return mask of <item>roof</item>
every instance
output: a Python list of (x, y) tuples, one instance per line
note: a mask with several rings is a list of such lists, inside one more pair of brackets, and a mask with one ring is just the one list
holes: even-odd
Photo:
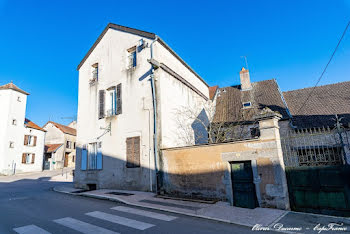
[(110, 28), (112, 29), (121, 31), (137, 35), (143, 37), (151, 39), (156, 40), (162, 45), (175, 57), (186, 67), (198, 78), (208, 87), (210, 86), (205, 82), (203, 78), (202, 78), (174, 51), (158, 36), (156, 34), (137, 29), (124, 26), (112, 23), (109, 23), (102, 32), (89, 50), (77, 67), (78, 71), (84, 63), (95, 48)]
[[(307, 128), (327, 126), (334, 126), (335, 122), (335, 113), (344, 118), (340, 121), (347, 126), (350, 121), (350, 81), (346, 82), (344, 82), (321, 86), (314, 88), (307, 88), (283, 92), (284, 97), (287, 103), (289, 109), (293, 117), (293, 125), (299, 128)], [(305, 100), (309, 97), (308, 101), (305, 104)], [(311, 96), (309, 96), (311, 92)]]
[[(259, 113), (263, 109), (267, 107), (273, 111), (277, 111), (282, 115), (282, 119), (288, 119), (289, 117), (287, 110), (280, 93), (276, 80), (266, 80), (252, 83), (252, 89), (242, 91), (240, 85), (222, 88), (219, 89), (219, 93), (217, 97), (216, 111), (214, 117), (214, 122), (248, 122), (255, 121), (254, 116)], [(251, 108), (243, 108), (243, 103), (251, 101)]]
[(209, 87), (209, 98), (212, 100), (214, 98), (217, 91), (219, 87), (217, 85), (215, 86)]
[(69, 127), (65, 125), (59, 124), (55, 122), (51, 121), (48, 121), (44, 126), (44, 128), (47, 124), (51, 123), (52, 124), (63, 132), (63, 133), (72, 135), (76, 136), (76, 129)]
[(64, 144), (46, 144), (45, 147), (45, 153), (50, 153), (55, 152), (58, 148), (62, 146)]
[(17, 91), (26, 95), (28, 95), (30, 94), (26, 92), (19, 88), (14, 84), (12, 82), (1, 86), (0, 85), (0, 90), (4, 90), (9, 89)]
[(30, 120), (26, 118), (25, 119), (24, 125), (27, 127), (35, 129), (42, 131), (46, 131), (45, 132), (47, 131), (45, 130), (44, 129), (40, 127), (36, 124)]

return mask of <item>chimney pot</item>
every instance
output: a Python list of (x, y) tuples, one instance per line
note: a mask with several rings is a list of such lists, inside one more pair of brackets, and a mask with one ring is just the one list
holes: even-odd
[(244, 68), (245, 67), (243, 67), (240, 72), (240, 77), (241, 89), (242, 91), (246, 90), (250, 90), (252, 87), (250, 80), (249, 70)]

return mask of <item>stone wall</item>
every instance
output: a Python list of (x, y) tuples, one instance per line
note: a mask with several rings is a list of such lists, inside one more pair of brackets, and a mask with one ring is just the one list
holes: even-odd
[(259, 120), (259, 126), (261, 134), (259, 139), (228, 143), (165, 149), (163, 149), (161, 157), (163, 180), (161, 191), (165, 193), (177, 196), (197, 198), (204, 198), (228, 201), (233, 205), (232, 185), (230, 163), (238, 161), (251, 161), (257, 198), (260, 207), (270, 207), (282, 209), (289, 209), (289, 201), (281, 147), (279, 136), (278, 115), (269, 113), (269, 115), (261, 116)]

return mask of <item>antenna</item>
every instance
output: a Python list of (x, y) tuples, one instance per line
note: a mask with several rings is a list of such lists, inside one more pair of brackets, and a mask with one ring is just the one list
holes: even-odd
[(61, 117), (61, 119), (72, 119), (70, 120), (74, 121), (78, 118), (77, 117), (76, 115), (72, 116)]
[(248, 71), (249, 69), (247, 60), (247, 56), (241, 56), (239, 57), (244, 58), (245, 62), (245, 64)]

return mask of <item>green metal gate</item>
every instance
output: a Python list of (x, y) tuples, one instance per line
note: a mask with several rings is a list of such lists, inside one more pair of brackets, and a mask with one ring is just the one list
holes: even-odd
[(291, 209), (297, 211), (316, 213), (341, 216), (350, 216), (350, 166), (341, 165), (339, 166), (306, 167), (287, 167), (286, 172)]

